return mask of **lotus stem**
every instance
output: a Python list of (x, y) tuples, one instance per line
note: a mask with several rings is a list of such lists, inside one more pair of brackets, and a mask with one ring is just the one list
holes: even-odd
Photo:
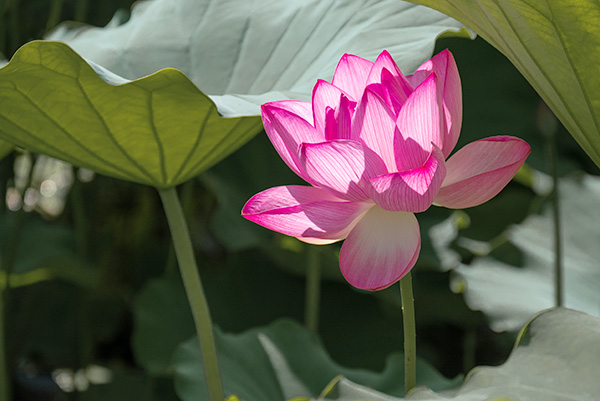
[(9, 39), (10, 46), (7, 52), (9, 54), (15, 51), (21, 44), (20, 40), (19, 27), (19, 0), (7, 0), (6, 9), (8, 13)]
[(49, 16), (46, 25), (46, 30), (49, 30), (55, 27), (61, 20), (61, 16), (63, 4), (63, 0), (52, 0)]
[(464, 334), (463, 341), (463, 372), (467, 373), (468, 372), (475, 367), (476, 361), (477, 335), (476, 327), (472, 326), (467, 328)]
[(402, 306), (403, 319), (404, 339), (405, 378), (405, 393), (407, 393), (416, 386), (416, 330), (414, 302), (411, 273), (409, 271), (400, 281), (400, 287)]
[[(7, 320), (10, 302), (10, 278), (13, 272), (17, 249), (21, 233), (25, 213), (22, 208), (15, 213), (15, 217), (8, 246), (8, 251), (4, 262), (4, 266), (0, 265), (0, 276), (4, 278), (2, 285), (0, 285), (0, 401), (10, 401), (12, 393), (11, 354), (7, 336)], [(29, 188), (30, 179), (26, 187)]]
[(221, 401), (225, 400), (214, 338), (213, 328), (209, 310), (197, 266), (188, 229), (175, 188), (159, 190), (160, 195), (170, 228), (178, 264), (194, 320), (199, 341), (208, 394), (211, 401)]
[(75, 6), (74, 17), (75, 21), (84, 22), (86, 21), (88, 12), (89, 4), (89, 0), (80, 0), (76, 2)]
[[(7, 282), (0, 291), (1, 300), (0, 301), (0, 401), (11, 401), (11, 380), (10, 367), (7, 343), (5, 335), (6, 331), (6, 304), (5, 306), (6, 293), (8, 290)], [(6, 276), (6, 283), (8, 280), (8, 276)]]
[(554, 230), (553, 237), (554, 237), (555, 263), (555, 305), (559, 307), (564, 305), (564, 293), (563, 289), (564, 283), (564, 273), (562, 263), (562, 250), (561, 227), (559, 188), (558, 165), (558, 152), (556, 142), (556, 135), (558, 128), (557, 118), (548, 107), (545, 103), (541, 102), (538, 113), (538, 127), (547, 144), (547, 155), (550, 166), (550, 171), (553, 181), (553, 189), (551, 195)]
[(564, 293), (563, 289), (564, 277), (564, 273), (562, 263), (562, 250), (561, 225), (559, 191), (559, 183), (557, 167), (558, 160), (556, 141), (556, 136), (552, 135), (548, 140), (550, 157), (551, 171), (553, 180), (552, 201), (552, 208), (554, 229), (555, 271), (555, 303), (558, 308), (564, 305)]
[(308, 253), (306, 284), (305, 324), (308, 329), (314, 333), (318, 332), (320, 296), (320, 282), (321, 274), (319, 253), (319, 249), (315, 245), (309, 246)]
[[(12, 401), (12, 376), (11, 372), (12, 358), (7, 336), (7, 319), (10, 303), (10, 278), (13, 272), (18, 247), (25, 216), (25, 212), (22, 205), (20, 209), (14, 213), (14, 220), (6, 253), (4, 263), (0, 264), (0, 401)], [(23, 194), (31, 186), (34, 161), (33, 159), (27, 175), (27, 180), (23, 190)]]

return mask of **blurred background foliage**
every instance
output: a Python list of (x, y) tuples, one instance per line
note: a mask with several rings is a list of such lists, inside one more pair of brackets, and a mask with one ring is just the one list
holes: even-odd
[[(10, 285), (5, 298), (11, 368), (14, 372), (15, 400), (176, 400), (171, 359), (176, 347), (195, 333), (175, 262), (168, 227), (155, 189), (111, 179), (18, 149), (0, 161), (0, 186), (3, 211), (0, 215), (0, 262), (9, 275), (0, 276), (0, 286)], [(515, 135), (528, 141), (533, 149), (525, 170), (497, 197), (482, 206), (462, 211), (432, 208), (418, 216), (423, 236), (423, 250), (413, 273), (416, 303), (418, 353), (449, 379), (466, 373), (475, 365), (502, 363), (509, 354), (516, 334), (492, 332), (484, 314), (468, 308), (450, 270), (460, 262), (468, 264), (479, 254), (482, 243), (489, 256), (517, 267), (524, 263), (521, 251), (505, 239), (506, 229), (541, 211), (548, 199), (549, 143), (555, 139), (558, 156), (558, 174), (564, 178), (599, 173), (597, 168), (561, 126), (555, 137), (541, 135), (540, 115), (543, 105), (536, 93), (505, 57), (481, 39), (441, 38), (435, 52), (448, 48), (453, 52), (462, 78), (464, 106), (463, 130), (458, 146), (491, 135)], [(304, 314), (305, 270), (310, 246), (261, 228), (239, 217), (244, 201), (264, 188), (302, 182), (284, 165), (263, 133), (238, 151), (180, 189), (213, 318), (221, 332), (237, 333), (287, 317), (302, 322)], [(391, 353), (402, 351), (400, 298), (397, 286), (372, 294), (351, 289), (338, 272), (339, 244), (317, 248), (323, 277), (318, 335), (333, 360), (347, 367), (381, 371)], [(73, 20), (103, 26), (118, 12), (126, 19), (132, 0), (81, 1), (76, 0), (4, 0), (0, 2), (0, 50), (8, 59), (21, 44), (41, 37), (61, 20)], [(447, 224), (460, 230), (458, 235), (443, 236), (443, 226)]]

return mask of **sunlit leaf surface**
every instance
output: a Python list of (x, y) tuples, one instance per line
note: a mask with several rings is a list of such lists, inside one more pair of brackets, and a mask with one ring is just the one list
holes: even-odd
[[(465, 283), (465, 298), (471, 308), (483, 311), (490, 319), (491, 328), (498, 331), (519, 329), (535, 313), (555, 305), (554, 241), (553, 236), (554, 228), (551, 208), (549, 206), (542, 215), (531, 215), (521, 224), (513, 227), (508, 234), (511, 243), (521, 250), (525, 256), (525, 265), (521, 267), (512, 266), (489, 257), (478, 258), (470, 266), (462, 265), (456, 269), (460, 277)], [(600, 317), (600, 267), (598, 263), (600, 252), (598, 241), (600, 237), (600, 216), (597, 211), (600, 200), (600, 179), (594, 176), (585, 176), (581, 182), (566, 179), (562, 180), (559, 187), (561, 196), (560, 200), (562, 233), (565, 305)]]
[(465, 0), (410, 0), (438, 10), (459, 20), (504, 53), (527, 79), (595, 163), (600, 167), (600, 75), (596, 72), (600, 60), (600, 3), (592, 0), (494, 0), (485, 1)]
[(403, 400), (440, 401), (446, 400), (461, 401), (541, 401), (587, 401), (595, 398), (600, 391), (600, 383), (596, 374), (600, 369), (600, 349), (597, 345), (600, 340), (600, 319), (569, 309), (558, 309), (542, 313), (529, 323), (522, 333), (517, 346), (503, 365), (495, 367), (477, 367), (471, 372), (466, 381), (459, 389), (436, 393), (428, 389), (417, 388), (405, 398), (394, 398), (344, 379), (336, 382), (320, 400), (330, 399), (340, 401), (399, 401)]
[(187, 180), (211, 166), (232, 152), (261, 130), (259, 117), (225, 118), (220, 116), (213, 102), (205, 95), (182, 73), (173, 69), (166, 69), (144, 78), (129, 82), (98, 67), (97, 72), (76, 53), (63, 43), (39, 41), (24, 45), (0, 72), (0, 138), (32, 151), (49, 155), (112, 177), (162, 188), (174, 186)]
[(309, 100), (316, 78), (330, 79), (341, 56), (345, 53), (353, 53), (374, 61), (383, 48), (394, 56), (405, 73), (411, 73), (423, 62), (431, 56), (437, 36), (446, 31), (458, 31), (464, 27), (451, 18), (431, 9), (398, 0), (321, 0), (287, 1), (260, 0), (254, 1), (222, 0), (156, 0), (137, 3), (129, 21), (121, 25), (117, 20), (103, 28), (63, 25), (49, 35), (47, 39), (65, 41), (84, 57), (128, 79), (136, 79), (166, 67), (174, 67), (186, 73), (196, 85), (213, 99), (224, 116), (260, 115), (259, 105), (267, 101), (287, 98)]

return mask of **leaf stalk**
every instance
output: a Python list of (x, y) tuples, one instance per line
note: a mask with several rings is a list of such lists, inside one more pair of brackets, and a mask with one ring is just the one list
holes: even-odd
[(209, 310), (195, 258), (189, 232), (175, 188), (171, 188), (158, 190), (160, 195), (170, 228), (178, 264), (194, 320), (200, 347), (208, 394), (211, 401), (221, 401), (225, 400), (214, 338), (213, 328)]

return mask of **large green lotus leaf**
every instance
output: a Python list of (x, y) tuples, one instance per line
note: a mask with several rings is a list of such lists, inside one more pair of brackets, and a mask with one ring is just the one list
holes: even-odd
[[(458, 288), (464, 288), (466, 301), (471, 309), (482, 310), (490, 319), (491, 326), (495, 331), (517, 330), (535, 313), (555, 305), (554, 274), (554, 250), (552, 210), (548, 206), (542, 215), (530, 215), (522, 224), (514, 226), (508, 232), (509, 241), (524, 254), (524, 267), (515, 267), (489, 257), (476, 258), (471, 265), (461, 265), (456, 270), (459, 277), (453, 284)], [(600, 216), (597, 211), (600, 200), (600, 178), (593, 176), (586, 176), (580, 181), (566, 179), (560, 180), (560, 212), (563, 245), (564, 297), (565, 306), (577, 309), (600, 317), (600, 269), (598, 265), (600, 250), (598, 243), (600, 236)]]
[(166, 67), (174, 67), (186, 73), (198, 87), (212, 98), (224, 116), (259, 115), (261, 103), (287, 98), (309, 100), (312, 88), (318, 78), (328, 79), (332, 77), (337, 62), (344, 53), (353, 53), (372, 60), (385, 48), (396, 58), (404, 73), (412, 73), (420, 64), (431, 56), (436, 38), (443, 32), (464, 29), (460, 23), (434, 10), (398, 0), (306, 0), (300, 1), (242, 0), (155, 0), (140, 2), (133, 8), (130, 20), (123, 25), (116, 21), (103, 28), (64, 24), (49, 35), (47, 39), (65, 41), (84, 57), (128, 79), (136, 79)]
[(67, 45), (59, 42), (35, 41), (25, 45), (15, 53), (9, 64), (0, 70), (0, 138), (32, 151), (49, 155), (112, 177), (162, 188), (174, 186), (187, 180), (211, 166), (232, 152), (261, 130), (261, 122), (257, 117), (225, 118), (220, 116), (213, 102), (204, 94), (181, 72), (173, 69), (165, 69), (144, 78), (128, 81), (97, 66), (95, 70)]
[(600, 370), (600, 349), (597, 345), (600, 340), (600, 319), (569, 309), (557, 309), (542, 313), (530, 322), (522, 332), (516, 347), (503, 365), (495, 367), (476, 367), (469, 375), (466, 381), (460, 388), (437, 393), (425, 388), (417, 388), (404, 398), (395, 398), (344, 379), (334, 381), (317, 400), (358, 401), (441, 401), (445, 400), (462, 401), (587, 401), (596, 399), (600, 391), (600, 382), (597, 375)]
[[(216, 331), (216, 340), (226, 394), (237, 394), (245, 401), (278, 401), (295, 397), (316, 397), (332, 379), (341, 374), (353, 380), (391, 394), (403, 394), (403, 358), (398, 355), (392, 356), (383, 372), (379, 373), (362, 370), (344, 368), (333, 361), (324, 350), (315, 336), (302, 327), (290, 320), (280, 320), (266, 327), (253, 329), (237, 335)], [(196, 337), (180, 345), (174, 356), (176, 392), (183, 401), (198, 401), (207, 399), (203, 376), (199, 350)], [(452, 387), (455, 383), (444, 378), (426, 363), (419, 359), (418, 370), (420, 384), (440, 389)]]
[(485, 1), (466, 0), (409, 0), (433, 8), (457, 19), (472, 29), (508, 57), (511, 61), (527, 79), (594, 162), (600, 167), (600, 77), (597, 73), (597, 67), (600, 62), (600, 20), (600, 3), (592, 0), (492, 0)]
[[(4, 158), (7, 155), (14, 149), (14, 145), (8, 142), (1, 140), (0, 141), (0, 159)], [(4, 67), (8, 62), (8, 61), (4, 59), (0, 59), (0, 68)]]

